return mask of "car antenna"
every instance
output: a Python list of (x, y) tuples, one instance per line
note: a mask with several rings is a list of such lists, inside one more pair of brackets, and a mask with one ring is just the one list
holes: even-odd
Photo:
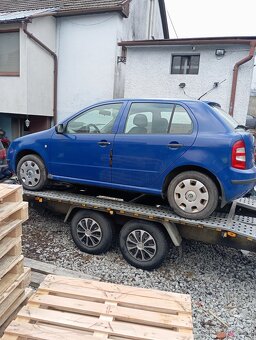
[(213, 87), (198, 98), (198, 100), (202, 100), (200, 99), (205, 96), (205, 95), (209, 93), (216, 88), (221, 84), (227, 80), (225, 79), (220, 82), (214, 82)]

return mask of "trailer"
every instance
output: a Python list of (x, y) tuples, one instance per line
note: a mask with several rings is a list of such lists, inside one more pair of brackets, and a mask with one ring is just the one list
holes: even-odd
[(145, 200), (143, 194), (130, 200), (126, 200), (114, 197), (108, 197), (93, 195), (88, 195), (86, 191), (72, 192), (72, 190), (57, 190), (33, 191), (24, 190), (25, 199), (62, 213), (65, 215), (65, 221), (71, 221), (71, 233), (74, 241), (80, 250), (92, 254), (100, 254), (109, 250), (118, 235), (120, 249), (123, 256), (130, 264), (138, 268), (150, 270), (160, 266), (170, 250), (171, 245), (180, 247), (183, 239), (189, 239), (227, 246), (256, 252), (256, 215), (256, 197), (252, 196), (234, 201), (227, 212), (216, 212), (207, 219), (201, 220), (186, 219), (177, 215), (168, 207), (156, 203), (153, 199)]

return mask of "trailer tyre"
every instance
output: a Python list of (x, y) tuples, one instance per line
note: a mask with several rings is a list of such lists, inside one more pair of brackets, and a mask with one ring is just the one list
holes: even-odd
[(135, 267), (143, 269), (150, 270), (157, 268), (162, 264), (168, 253), (169, 245), (169, 241), (167, 236), (164, 232), (159, 225), (147, 221), (139, 220), (133, 220), (126, 223), (122, 228), (120, 232), (119, 239), (120, 249), (124, 258), (126, 259), (126, 261)]
[(74, 241), (78, 248), (82, 251), (91, 254), (100, 254), (108, 251), (112, 244), (113, 238), (113, 226), (110, 220), (104, 215), (100, 213), (92, 211), (80, 210), (74, 216), (71, 223), (71, 234)]

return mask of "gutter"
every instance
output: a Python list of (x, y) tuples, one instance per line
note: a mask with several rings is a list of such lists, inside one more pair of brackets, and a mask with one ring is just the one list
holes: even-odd
[(169, 39), (169, 35), (168, 22), (166, 13), (165, 0), (158, 0), (159, 2), (159, 6), (162, 22), (164, 37), (164, 39)]
[(54, 124), (58, 123), (57, 122), (57, 96), (58, 76), (58, 59), (56, 53), (54, 52), (42, 42), (37, 38), (30, 32), (27, 29), (27, 22), (22, 22), (22, 29), (25, 34), (32, 40), (49, 54), (52, 56), (54, 63), (54, 84), (53, 103), (53, 116)]
[(250, 41), (250, 48), (249, 55), (236, 63), (233, 70), (233, 75), (232, 84), (230, 102), (229, 109), (229, 113), (232, 117), (233, 116), (234, 110), (235, 101), (236, 93), (237, 86), (238, 74), (239, 67), (249, 61), (254, 57), (256, 46), (256, 42), (255, 40), (251, 40), (253, 41)]

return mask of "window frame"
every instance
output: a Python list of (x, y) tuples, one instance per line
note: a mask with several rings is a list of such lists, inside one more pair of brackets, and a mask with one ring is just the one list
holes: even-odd
[(19, 28), (15, 28), (13, 29), (0, 29), (0, 35), (6, 33), (18, 33), (19, 35), (19, 71), (17, 72), (0, 72), (0, 77), (20, 77), (20, 30)]
[[(200, 62), (200, 57), (201, 57), (199, 53), (194, 54), (186, 53), (188, 54), (185, 53), (181, 54), (172, 54), (171, 57), (170, 74), (173, 75), (197, 75), (199, 74)], [(173, 68), (174, 58), (176, 57), (180, 57), (182, 62), (182, 58), (185, 57), (189, 58), (194, 57), (198, 57), (198, 64), (197, 73), (186, 73), (188, 72), (182, 73), (173, 73)], [(181, 61), (180, 63), (180, 71), (181, 69)], [(190, 70), (190, 67), (189, 68)]]
[[(123, 113), (124, 108), (126, 104), (125, 101), (119, 101), (115, 102), (103, 102), (99, 104), (99, 103), (95, 105), (88, 107), (78, 112), (74, 115), (70, 117), (66, 120), (64, 122), (64, 134), (68, 134), (67, 135), (71, 134), (88, 135), (92, 135), (96, 134), (97, 135), (112, 134), (116, 134), (117, 132), (117, 127), (119, 123)], [(119, 111), (115, 119), (115, 121), (112, 127), (112, 129), (111, 133), (95, 133), (97, 132), (91, 133), (71, 133), (67, 131), (68, 126), (71, 121), (78, 118), (84, 114), (85, 114), (92, 110), (97, 110), (97, 108), (108, 105), (116, 105), (114, 104), (119, 104), (120, 106)]]
[[(195, 127), (197, 126), (195, 120), (194, 115), (190, 112), (189, 108), (185, 107), (182, 103), (168, 101), (166, 102), (162, 102), (163, 105), (164, 104), (168, 104), (173, 105), (173, 107), (170, 118), (166, 134), (158, 133), (153, 133), (141, 134), (144, 136), (153, 136), (153, 135), (157, 136), (162, 135), (160, 136), (166, 135), (164, 136), (170, 135), (168, 136), (177, 135), (187, 135), (185, 136), (191, 135), (195, 133)], [(171, 126), (174, 114), (177, 106), (179, 106), (183, 108), (187, 113), (191, 121), (192, 127), (191, 132), (182, 134), (183, 133), (170, 133)], [(131, 101), (126, 105), (124, 113), (122, 115), (121, 122), (119, 126), (118, 131), (116, 132), (118, 135), (133, 136), (140, 135), (138, 134), (133, 134), (125, 133), (126, 126), (128, 119), (130, 110), (132, 105), (135, 104), (148, 104), (161, 103), (156, 101), (157, 102), (151, 101)]]

